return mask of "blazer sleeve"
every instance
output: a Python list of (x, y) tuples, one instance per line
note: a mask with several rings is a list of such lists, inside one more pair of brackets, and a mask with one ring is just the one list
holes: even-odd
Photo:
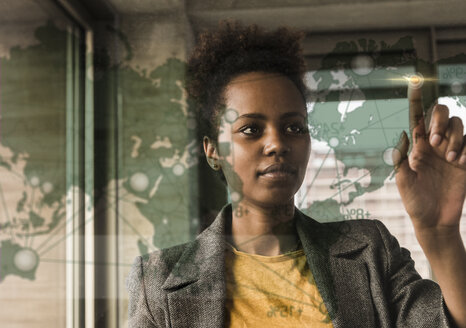
[(391, 235), (385, 226), (380, 221), (374, 220), (381, 236), (385, 247), (387, 263), (385, 276), (387, 282), (386, 286), (392, 321), (398, 327), (456, 327), (448, 311), (439, 285), (432, 280), (422, 279), (414, 267), (414, 262), (410, 256), (410, 252), (406, 248), (401, 248), (395, 237)]
[(138, 256), (135, 260), (129, 275), (126, 280), (126, 286), (129, 294), (128, 317), (128, 328), (147, 328), (162, 327), (157, 325), (149, 309), (147, 299), (144, 281), (143, 260), (141, 256)]

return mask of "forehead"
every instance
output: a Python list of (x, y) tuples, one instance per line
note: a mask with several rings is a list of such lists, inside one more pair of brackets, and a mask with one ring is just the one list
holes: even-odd
[(269, 116), (279, 116), (288, 112), (298, 112), (302, 114), (306, 112), (306, 107), (302, 96), (300, 92), (293, 82), (287, 77), (279, 74), (256, 72), (253, 72), (240, 75), (230, 81), (225, 90), (225, 104), (227, 108), (236, 110), (240, 116), (246, 113), (260, 113)]

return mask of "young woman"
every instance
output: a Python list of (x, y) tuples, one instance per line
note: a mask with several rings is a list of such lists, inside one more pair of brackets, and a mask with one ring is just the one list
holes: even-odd
[(466, 327), (466, 254), (459, 231), (459, 224), (466, 192), (466, 143), (461, 120), (449, 117), (447, 107), (439, 105), (434, 108), (430, 126), (425, 128), (420, 89), (409, 89), (410, 125), (414, 141), (408, 158), (409, 140), (404, 133), (394, 157), (397, 185), (406, 209), (413, 222), (417, 238), (431, 265), (439, 285), (418, 275), (407, 250), (402, 249), (380, 221), (360, 220), (321, 224), (306, 216), (294, 207), (294, 197), (304, 178), (310, 150), (310, 138), (307, 128), (307, 115), (303, 79), (304, 63), (299, 44), (300, 36), (284, 28), (268, 33), (255, 26), (243, 27), (234, 23), (225, 23), (216, 31), (202, 36), (188, 63), (188, 91), (198, 107), (204, 133), (203, 144), (208, 163), (225, 178), (233, 202), (223, 208), (212, 225), (191, 242), (138, 257), (128, 278), (130, 327), (445, 327), (453, 326)]

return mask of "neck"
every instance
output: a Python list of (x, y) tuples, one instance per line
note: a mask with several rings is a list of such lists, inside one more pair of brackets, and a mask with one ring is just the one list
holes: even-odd
[(242, 202), (236, 203), (232, 205), (232, 222), (228, 232), (229, 236), (229, 242), (239, 250), (248, 253), (269, 256), (279, 255), (296, 249), (298, 240), (295, 224), (293, 219), (295, 211), (292, 200), (289, 204), (271, 207), (264, 207)]

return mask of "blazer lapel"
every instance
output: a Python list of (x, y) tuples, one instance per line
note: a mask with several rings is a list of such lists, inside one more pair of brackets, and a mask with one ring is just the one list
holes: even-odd
[(297, 231), (305, 252), (311, 270), (321, 295), (328, 311), (334, 327), (370, 327), (375, 326), (367, 269), (364, 262), (359, 255), (368, 244), (348, 236), (349, 225), (343, 222), (329, 226), (317, 222), (297, 210)]
[(231, 214), (231, 207), (225, 207), (219, 214), (213, 224), (198, 236), (195, 241), (189, 244), (165, 282), (161, 288), (167, 291), (168, 309), (171, 327), (199, 327), (206, 328), (223, 327), (225, 319), (225, 297), (226, 293), (224, 276), (225, 268), (224, 252), (226, 244), (224, 238), (225, 218)]
[[(358, 255), (368, 244), (348, 236), (349, 225), (343, 223), (330, 227), (313, 220), (296, 209), (297, 230), (316, 284), (327, 308), (334, 327), (375, 326), (367, 271), (365, 263)], [(225, 320), (225, 304), (226, 290), (224, 277), (225, 267), (224, 251), (226, 246), (224, 236), (226, 218), (231, 215), (231, 206), (225, 206), (212, 225), (203, 232), (191, 243), (186, 248), (162, 287), (167, 293), (170, 326), (174, 328), (181, 327), (206, 328), (223, 327)]]

